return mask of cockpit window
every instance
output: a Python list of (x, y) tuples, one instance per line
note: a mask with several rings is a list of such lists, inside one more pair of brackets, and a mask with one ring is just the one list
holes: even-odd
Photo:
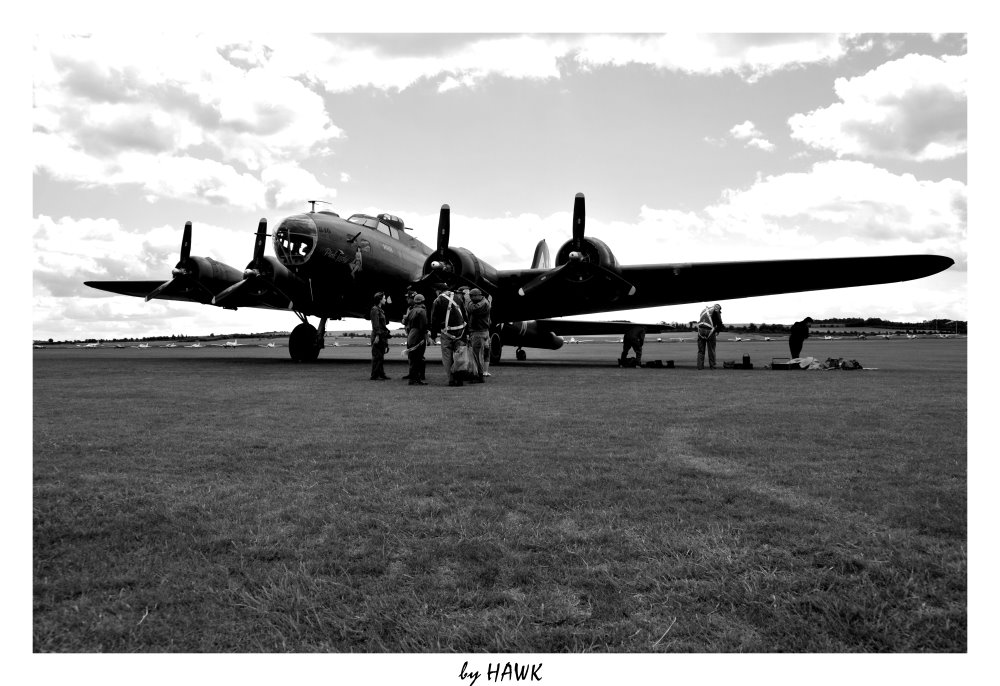
[(347, 221), (370, 228), (375, 229), (378, 224), (378, 220), (367, 215), (356, 214), (351, 216)]
[(276, 254), (281, 262), (287, 266), (304, 264), (309, 258), (316, 246), (318, 232), (314, 221), (307, 215), (297, 215), (286, 219), (280, 224), (273, 237), (273, 243)]
[(354, 214), (348, 220), (349, 222), (364, 226), (373, 229), (397, 239), (400, 238), (403, 223), (401, 219), (387, 214), (380, 214), (377, 218), (361, 214)]

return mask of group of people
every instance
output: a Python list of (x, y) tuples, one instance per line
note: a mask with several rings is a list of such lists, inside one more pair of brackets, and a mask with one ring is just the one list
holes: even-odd
[[(697, 325), (697, 369), (701, 370), (705, 369), (705, 359), (707, 353), (709, 369), (716, 369), (716, 349), (717, 335), (724, 327), (721, 315), (722, 308), (719, 303), (706, 307), (701, 311)], [(623, 337), (623, 348), (618, 366), (632, 366), (627, 364), (629, 350), (635, 350), (634, 366), (641, 366), (641, 360), (645, 331), (644, 327), (638, 326), (626, 332)], [(813, 321), (811, 317), (806, 318), (793, 324), (790, 331), (789, 344), (792, 358), (798, 358), (805, 340), (809, 335), (808, 325)]]
[[(440, 338), (441, 355), (449, 386), (462, 386), (466, 383), (483, 383), (489, 375), (490, 331), (492, 298), (477, 288), (461, 287), (453, 291), (446, 283), (436, 283), (433, 287), (435, 297), (428, 310), (425, 296), (411, 288), (406, 294), (408, 308), (402, 320), (407, 337), (408, 374), (404, 377), (410, 385), (426, 385), (425, 356), (427, 345), (438, 344), (436, 339)], [(371, 380), (387, 380), (384, 370), (384, 356), (388, 349), (389, 332), (383, 308), (387, 297), (381, 292), (375, 294), (373, 306), (370, 313), (372, 356)], [(456, 355), (471, 354), (471, 373), (465, 374), (455, 368)]]
[[(403, 321), (407, 336), (408, 374), (404, 377), (412, 385), (425, 385), (425, 352), (428, 344), (435, 344), (439, 337), (443, 363), (449, 386), (462, 386), (466, 378), (454, 368), (454, 358), (466, 345), (471, 352), (473, 370), (468, 383), (483, 383), (489, 374), (490, 318), (492, 298), (477, 288), (461, 287), (453, 291), (446, 283), (438, 283), (433, 286), (436, 295), (428, 313), (425, 305), (426, 297), (411, 288), (406, 293), (408, 308)], [(716, 337), (723, 328), (720, 303), (703, 308), (697, 324), (697, 369), (704, 370), (707, 353), (709, 369), (716, 369)], [(372, 380), (388, 380), (383, 368), (384, 356), (388, 349), (389, 332), (383, 308), (387, 297), (381, 292), (376, 294), (370, 317), (372, 325)], [(623, 335), (623, 349), (618, 366), (625, 366), (629, 350), (635, 350), (635, 364), (640, 367), (645, 328), (637, 325)], [(804, 341), (809, 335), (808, 326), (813, 320), (808, 316), (791, 327), (789, 342), (791, 358), (798, 358)]]

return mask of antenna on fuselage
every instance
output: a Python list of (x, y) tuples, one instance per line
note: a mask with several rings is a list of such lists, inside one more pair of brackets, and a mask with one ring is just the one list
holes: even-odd
[(310, 203), (311, 207), (310, 211), (311, 213), (315, 213), (315, 207), (316, 203), (330, 204), (332, 204), (327, 201), (317, 200), (309, 200), (306, 202)]

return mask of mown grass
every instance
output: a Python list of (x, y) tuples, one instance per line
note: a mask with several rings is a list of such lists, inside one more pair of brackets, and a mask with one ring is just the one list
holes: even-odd
[[(430, 387), (368, 382), (363, 348), (327, 350), (317, 365), (292, 365), (280, 351), (36, 351), (34, 358), (34, 651), (39, 652), (773, 652), (962, 652), (967, 649), (965, 340), (855, 343), (830, 355), (858, 358), (877, 372), (695, 371), (690, 346), (647, 345), (646, 358), (676, 359), (678, 370), (617, 369), (615, 346), (592, 345), (533, 355), (528, 363), (498, 366), (485, 386), (447, 389), (439, 365), (429, 364)], [(750, 347), (758, 365), (772, 349)], [(405, 373), (393, 356), (389, 375)]]

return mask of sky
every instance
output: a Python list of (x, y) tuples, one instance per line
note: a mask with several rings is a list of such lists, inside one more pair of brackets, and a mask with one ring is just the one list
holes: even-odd
[[(587, 197), (587, 235), (607, 242), (621, 264), (635, 264), (931, 253), (951, 256), (957, 264), (941, 275), (902, 284), (726, 301), (729, 322), (790, 323), (803, 317), (866, 316), (896, 320), (967, 319), (967, 37), (963, 34), (432, 33), (272, 34), (258, 29), (251, 33), (138, 32), (38, 33), (32, 51), (32, 280), (33, 338), (54, 340), (290, 330), (297, 322), (293, 314), (121, 297), (83, 287), (84, 280), (167, 279), (178, 258), (182, 225), (194, 222), (193, 251), (242, 269), (250, 259), (256, 222), (264, 216), (272, 226), (319, 198), (340, 214), (388, 212), (402, 217), (414, 236), (433, 246), (439, 206), (447, 202), (452, 210), (452, 245), (466, 247), (498, 269), (527, 268), (537, 241), (546, 238), (552, 254), (570, 237), (573, 196), (582, 191)], [(653, 322), (694, 320), (702, 303), (591, 316)], [(363, 328), (363, 320), (330, 322), (330, 329)]]

